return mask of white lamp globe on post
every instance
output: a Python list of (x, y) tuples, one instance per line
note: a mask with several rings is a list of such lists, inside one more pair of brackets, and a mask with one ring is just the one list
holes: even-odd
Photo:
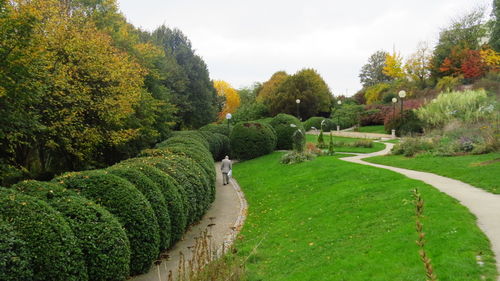
[(399, 91), (398, 96), (400, 97), (401, 103), (401, 119), (403, 119), (403, 102), (404, 104), (403, 100), (406, 96), (406, 92), (404, 90), (400, 90), (402, 91)]
[[(392, 99), (393, 107), (393, 121), (394, 123), (395, 115), (395, 109), (397, 101), (398, 101), (397, 98), (393, 97)], [(395, 129), (391, 129), (391, 137), (394, 138), (396, 137), (395, 133)]]
[(301, 101), (300, 99), (296, 99), (296, 102), (295, 100), (297, 107), (296, 105), (297, 111), (297, 117), (300, 121), (301, 120), (300, 116), (299, 107)]
[[(340, 126), (339, 117), (340, 117), (338, 113), (337, 116), (337, 126), (336, 126), (337, 128), (337, 132), (341, 131), (340, 130)], [(340, 100), (338, 100), (337, 103), (339, 105), (339, 109), (342, 104), (342, 101)]]
[(228, 124), (228, 135), (230, 132), (230, 119), (232, 118), (232, 114), (231, 113), (227, 113), (226, 116), (226, 117)]

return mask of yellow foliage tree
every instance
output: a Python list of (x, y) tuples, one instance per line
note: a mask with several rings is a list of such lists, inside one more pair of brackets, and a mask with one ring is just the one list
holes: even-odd
[(216, 90), (218, 96), (226, 97), (225, 98), (224, 106), (218, 115), (218, 120), (224, 120), (227, 113), (234, 113), (240, 105), (240, 98), (238, 92), (228, 83), (222, 80), (215, 80), (213, 83)]
[(490, 48), (487, 49), (481, 50), (480, 49), (480, 54), (483, 61), (487, 67), (489, 71), (500, 71), (500, 53)]
[(402, 65), (402, 59), (400, 55), (395, 52), (391, 55), (390, 54), (386, 55), (385, 67), (384, 65), (383, 69), (383, 74), (396, 79), (402, 78), (405, 76)]

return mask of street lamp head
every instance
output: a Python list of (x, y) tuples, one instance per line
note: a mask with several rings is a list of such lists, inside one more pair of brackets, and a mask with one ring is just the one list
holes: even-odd
[(398, 96), (401, 98), (405, 98), (406, 94), (407, 93), (403, 90), (401, 90), (400, 92), (399, 90)]
[(230, 120), (232, 118), (232, 114), (231, 113), (227, 113), (226, 115), (226, 119)]
[(395, 103), (397, 102), (397, 98), (393, 97), (395, 98), (392, 98), (392, 102)]
[(300, 102), (300, 99), (296, 99), (296, 103), (299, 104), (300, 104), (301, 100)]
[(339, 99), (337, 102), (338, 105), (341, 105), (342, 103), (341, 99), (340, 101)]

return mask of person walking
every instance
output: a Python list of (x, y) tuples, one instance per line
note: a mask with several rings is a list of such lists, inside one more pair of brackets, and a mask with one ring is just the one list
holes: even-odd
[(228, 156), (225, 156), (225, 159), (222, 160), (221, 166), (221, 170), (223, 177), (223, 185), (225, 185), (229, 183), (229, 178), (228, 174), (232, 169), (232, 163)]

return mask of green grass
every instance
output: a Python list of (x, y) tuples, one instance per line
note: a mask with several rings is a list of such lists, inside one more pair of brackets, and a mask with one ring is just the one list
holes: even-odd
[(443, 157), (427, 155), (423, 155), (412, 158), (397, 155), (381, 156), (368, 158), (364, 159), (365, 161), (380, 164), (405, 168), (415, 170), (430, 172), (462, 181), (496, 194), (500, 194), (500, 182), (499, 178), (500, 172), (500, 153), (489, 153), (491, 154)]
[[(483, 274), (486, 280), (495, 280), (496, 270), (488, 240), (475, 224), (475, 217), (455, 200), (427, 185), (387, 170), (345, 162), (335, 157), (318, 157), (313, 161), (292, 165), (278, 164), (282, 153), (275, 153), (234, 165), (234, 175), (242, 187), (249, 205), (248, 216), (236, 245), (241, 257), (251, 256), (246, 264), (249, 280), (293, 281), (314, 280), (386, 281), (391, 280), (406, 281), (425, 280), (424, 267), (419, 258), (416, 240), (414, 208), (411, 192), (412, 188), (419, 188), (426, 204), (425, 209), (424, 229), (427, 241), (426, 247), (440, 281), (480, 281)], [(476, 262), (476, 255), (481, 255), (486, 264), (481, 267)], [(250, 256), (256, 246), (255, 254)]]
[[(343, 152), (362, 153), (369, 153), (379, 151), (385, 148), (385, 144), (373, 142), (373, 147), (369, 148), (360, 147), (338, 146), (334, 147), (335, 151)], [(353, 142), (361, 140), (367, 140), (365, 139), (333, 136), (333, 140), (338, 142), (342, 141), (343, 142)], [(317, 140), (318, 136), (316, 135), (306, 134), (306, 142), (312, 142), (317, 144)], [(329, 141), (329, 133), (324, 133), (324, 140), (327, 145)]]
[(392, 140), (388, 140), (382, 141), (386, 143), (391, 143), (395, 144), (400, 142), (400, 139), (390, 139)]
[(373, 126), (363, 126), (359, 128), (359, 132), (372, 133), (387, 134), (387, 133), (384, 128), (384, 125), (375, 125)]

